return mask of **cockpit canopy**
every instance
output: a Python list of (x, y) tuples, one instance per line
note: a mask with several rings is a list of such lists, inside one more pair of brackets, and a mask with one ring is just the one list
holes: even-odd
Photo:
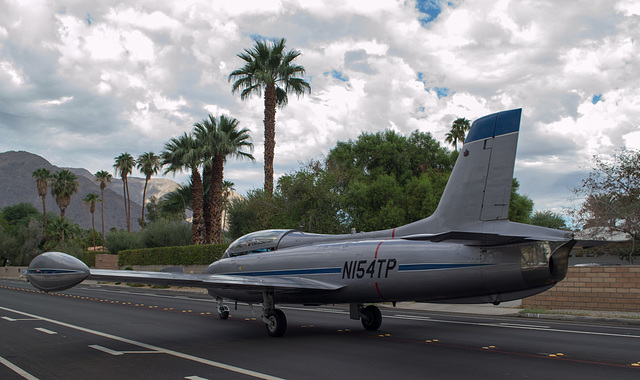
[(243, 236), (235, 240), (228, 248), (222, 257), (224, 258), (240, 256), (248, 254), (272, 251), (276, 250), (281, 239), (287, 234), (295, 230), (288, 229), (284, 230), (280, 229), (274, 229), (270, 230), (264, 230), (251, 233)]

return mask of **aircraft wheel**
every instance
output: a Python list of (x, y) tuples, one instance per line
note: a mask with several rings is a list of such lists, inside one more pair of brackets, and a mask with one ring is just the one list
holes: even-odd
[(223, 306), (218, 308), (219, 317), (221, 320), (225, 320), (229, 318), (230, 312), (228, 306), (224, 305)]
[(363, 327), (367, 330), (377, 330), (381, 326), (382, 320), (382, 316), (380, 311), (377, 307), (373, 305), (369, 305), (363, 309), (361, 313), (362, 317), (361, 320)]
[(266, 315), (266, 328), (269, 335), (273, 337), (279, 337), (283, 336), (286, 330), (287, 324), (286, 318), (284, 312), (278, 309), (274, 309)]

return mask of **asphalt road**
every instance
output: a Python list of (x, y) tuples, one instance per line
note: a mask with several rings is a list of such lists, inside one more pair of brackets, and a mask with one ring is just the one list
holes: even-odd
[(240, 305), (225, 322), (218, 319), (213, 300), (205, 296), (167, 291), (124, 287), (82, 286), (60, 293), (42, 293), (19, 281), (0, 280), (0, 379), (238, 379), (261, 378), (310, 379), (396, 378), (413, 379), (543, 378), (548, 379), (640, 379), (640, 326), (602, 325), (505, 317), (463, 315), (383, 308), (383, 324), (378, 332), (365, 331), (358, 321), (349, 320), (346, 307), (315, 307), (281, 306), (288, 319), (288, 331), (283, 338), (269, 338), (259, 317), (261, 309)]

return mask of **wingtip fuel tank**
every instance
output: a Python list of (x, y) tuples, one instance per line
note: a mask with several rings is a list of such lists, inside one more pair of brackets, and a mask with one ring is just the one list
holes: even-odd
[(68, 289), (78, 284), (88, 277), (90, 273), (88, 266), (78, 259), (70, 255), (59, 252), (46, 252), (33, 259), (27, 271), (27, 277), (33, 286), (42, 291), (60, 291)]

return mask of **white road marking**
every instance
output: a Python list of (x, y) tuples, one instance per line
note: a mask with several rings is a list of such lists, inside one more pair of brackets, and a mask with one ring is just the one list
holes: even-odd
[(162, 353), (164, 352), (156, 351), (118, 351), (109, 349), (109, 348), (98, 345), (89, 345), (89, 347), (93, 348), (100, 351), (116, 356), (127, 354), (155, 354)]
[(185, 377), (185, 379), (194, 380), (208, 380), (208, 379), (197, 376), (187, 376), (189, 377)]
[(20, 311), (0, 306), (0, 310), (4, 310), (13, 313), (36, 319), (79, 331), (91, 334), (140, 347), (150, 350), (155, 351), (210, 366), (253, 377), (268, 380), (282, 380), (281, 378), (242, 368), (210, 360), (179, 352), (140, 342), (130, 339), (78, 326), (64, 322), (51, 319)]
[(93, 348), (100, 351), (116, 356), (123, 355), (123, 353), (119, 351), (112, 350), (108, 348), (97, 345), (89, 345), (89, 347)]
[(32, 375), (0, 356), (0, 363), (4, 365), (15, 372), (16, 373), (26, 379), (31, 380), (38, 380), (38, 378)]
[(43, 328), (35, 328), (35, 330), (51, 335), (54, 335), (58, 333), (54, 331), (53, 331)]
[(19, 321), (24, 321), (37, 320), (35, 319), (29, 318), (19, 319), (15, 319), (10, 317), (4, 316), (3, 315), (2, 319), (12, 322)]

